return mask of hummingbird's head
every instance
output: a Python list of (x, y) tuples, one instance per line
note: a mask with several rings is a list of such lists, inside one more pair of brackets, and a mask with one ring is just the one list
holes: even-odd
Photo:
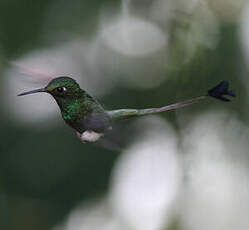
[(19, 94), (18, 96), (22, 96), (35, 93), (41, 92), (45, 92), (51, 94), (58, 102), (58, 100), (69, 99), (75, 99), (79, 97), (80, 97), (82, 91), (80, 87), (76, 81), (70, 77), (62, 76), (63, 77), (58, 77), (51, 80), (46, 87), (30, 91)]

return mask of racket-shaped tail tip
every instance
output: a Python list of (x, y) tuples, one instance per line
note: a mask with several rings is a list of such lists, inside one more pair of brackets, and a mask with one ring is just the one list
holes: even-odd
[(229, 96), (235, 97), (236, 96), (234, 90), (229, 90), (228, 93)]
[(229, 85), (228, 81), (222, 81), (222, 82), (218, 84), (218, 85), (213, 88), (209, 90), (208, 91), (208, 95), (215, 98), (223, 101), (226, 102), (230, 101), (230, 99), (225, 97), (226, 95), (230, 96), (235, 97), (235, 92), (233, 90), (229, 90)]

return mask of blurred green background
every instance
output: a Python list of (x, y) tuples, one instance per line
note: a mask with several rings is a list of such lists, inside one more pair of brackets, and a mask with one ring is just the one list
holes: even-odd
[[(229, 80), (232, 89), (236, 91), (237, 96), (230, 104), (211, 100), (178, 111), (161, 114), (159, 118), (174, 130), (177, 146), (182, 150), (178, 154), (180, 158), (184, 158), (187, 151), (182, 143), (184, 136), (182, 129), (205, 113), (221, 111), (226, 114), (219, 127), (219, 132), (229, 124), (228, 119), (235, 119), (239, 122), (238, 135), (248, 130), (248, 68), (249, 46), (248, 1), (239, 1), (205, 0), (201, 1), (146, 0), (115, 1), (109, 0), (94, 1), (38, 0), (0, 0), (0, 51), (1, 69), (0, 86), (1, 104), (0, 135), (1, 139), (0, 150), (0, 229), (10, 230), (80, 229), (97, 229), (97, 227), (85, 226), (72, 227), (66, 224), (68, 216), (80, 203), (97, 202), (107, 196), (111, 197), (113, 168), (124, 152), (118, 152), (96, 145), (80, 143), (72, 130), (63, 123), (56, 105), (50, 97), (37, 95), (31, 98), (17, 98), (16, 95), (22, 91), (44, 86), (48, 81), (47, 76), (69, 75), (77, 78), (81, 86), (109, 109), (122, 108), (136, 108), (157, 107), (203, 94), (221, 80)], [(190, 229), (181, 218), (180, 212), (173, 211), (168, 223), (146, 229)], [(140, 225), (129, 223), (129, 218), (115, 217), (115, 210), (108, 206), (113, 220), (121, 220), (117, 227), (98, 227), (106, 229), (139, 229)], [(240, 160), (248, 166), (247, 148), (243, 147), (246, 156), (240, 157), (240, 148), (234, 151)], [(141, 132), (146, 124), (135, 122), (127, 124)], [(185, 169), (183, 165), (181, 177), (185, 178)], [(180, 198), (175, 206), (185, 203)], [(134, 143), (140, 139), (133, 135)], [(244, 230), (249, 226), (244, 222)], [(232, 141), (237, 142), (236, 134)], [(101, 218), (97, 212), (96, 219)], [(245, 142), (248, 136), (244, 134)], [(140, 215), (134, 211), (134, 216)], [(222, 220), (225, 227), (226, 220)], [(226, 132), (231, 132), (227, 127)]]

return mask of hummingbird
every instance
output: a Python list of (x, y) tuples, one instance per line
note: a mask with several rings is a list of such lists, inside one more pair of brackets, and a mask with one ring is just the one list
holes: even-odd
[(225, 95), (235, 97), (234, 91), (228, 89), (229, 85), (228, 81), (223, 81), (213, 88), (208, 90), (207, 94), (176, 103), (157, 108), (137, 109), (128, 109), (106, 110), (103, 107), (97, 100), (88, 94), (85, 90), (81, 89), (78, 83), (72, 78), (66, 76), (62, 76), (53, 79), (43, 88), (37, 89), (19, 94), (17, 96), (22, 96), (41, 92), (50, 94), (56, 101), (60, 109), (63, 120), (72, 128), (76, 131), (77, 136), (83, 143), (88, 142), (95, 142), (102, 138), (105, 134), (111, 130), (114, 122), (136, 117), (173, 110), (185, 107), (201, 101), (211, 97), (227, 102), (231, 100)]

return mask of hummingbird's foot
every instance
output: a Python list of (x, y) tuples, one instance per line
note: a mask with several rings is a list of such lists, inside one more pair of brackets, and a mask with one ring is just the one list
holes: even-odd
[(99, 140), (104, 134), (102, 133), (98, 133), (91, 130), (87, 130), (81, 134), (78, 132), (76, 133), (78, 138), (80, 139), (82, 143), (91, 142), (95, 142)]

